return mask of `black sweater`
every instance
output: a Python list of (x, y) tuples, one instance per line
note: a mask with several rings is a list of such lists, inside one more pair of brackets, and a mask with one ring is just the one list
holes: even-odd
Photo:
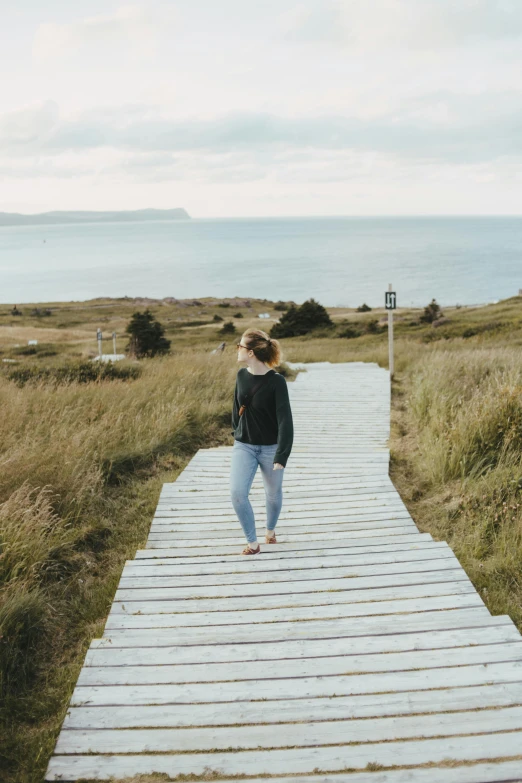
[(254, 387), (260, 380), (261, 376), (250, 373), (247, 368), (241, 368), (237, 374), (232, 417), (233, 436), (235, 440), (254, 445), (269, 445), (277, 443), (278, 447), (274, 456), (273, 462), (285, 466), (291, 452), (293, 440), (293, 422), (286, 380), (284, 376), (272, 370), (252, 399), (241, 417), (239, 415), (239, 408)]

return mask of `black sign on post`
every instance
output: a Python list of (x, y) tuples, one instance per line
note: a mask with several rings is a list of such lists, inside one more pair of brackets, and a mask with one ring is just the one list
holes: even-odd
[(397, 306), (396, 301), (396, 292), (392, 291), (387, 291), (389, 292), (385, 292), (385, 309), (390, 310), (396, 309)]

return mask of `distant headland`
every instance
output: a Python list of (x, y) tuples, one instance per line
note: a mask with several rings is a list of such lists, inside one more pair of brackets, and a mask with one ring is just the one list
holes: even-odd
[(183, 208), (165, 209), (151, 209), (131, 210), (129, 211), (53, 211), (36, 214), (25, 214), (0, 212), (0, 226), (35, 225), (47, 225), (89, 223), (124, 222), (142, 222), (160, 220), (169, 221), (190, 219), (190, 215)]

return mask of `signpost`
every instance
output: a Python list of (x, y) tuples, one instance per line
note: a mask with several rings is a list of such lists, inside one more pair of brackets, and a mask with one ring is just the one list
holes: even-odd
[(397, 300), (396, 293), (392, 289), (392, 284), (389, 284), (388, 290), (385, 294), (385, 307), (388, 311), (388, 327), (389, 349), (389, 365), (390, 379), (393, 379), (394, 369), (393, 340), (393, 310), (396, 309), (397, 303), (396, 305)]
[(101, 360), (103, 352), (102, 351), (102, 332), (100, 328), (98, 328), (97, 331), (97, 336), (98, 346), (99, 356), (100, 360)]

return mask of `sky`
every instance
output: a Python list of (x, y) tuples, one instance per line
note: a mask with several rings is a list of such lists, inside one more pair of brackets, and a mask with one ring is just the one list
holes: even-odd
[(316, 215), (522, 214), (522, 0), (163, 0), (132, 3), (68, 0), (0, 0), (0, 211), (32, 213), (56, 209), (125, 209), (185, 207), (193, 217)]

